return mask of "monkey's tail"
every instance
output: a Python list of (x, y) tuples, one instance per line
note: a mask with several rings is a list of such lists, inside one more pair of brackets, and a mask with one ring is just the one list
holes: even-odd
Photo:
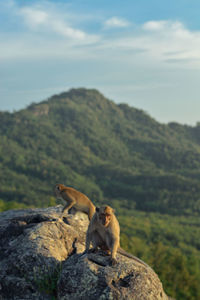
[(145, 266), (146, 267), (151, 268), (150, 266), (143, 261), (138, 258), (135, 256), (131, 254), (126, 252), (123, 248), (119, 247), (117, 251), (118, 253), (122, 255), (132, 259)]

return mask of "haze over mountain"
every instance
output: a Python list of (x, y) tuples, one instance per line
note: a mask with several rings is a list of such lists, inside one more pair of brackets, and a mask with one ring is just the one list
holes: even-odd
[(100, 202), (104, 199), (110, 199), (121, 200), (122, 206), (147, 211), (157, 211), (171, 214), (200, 213), (200, 125), (193, 127), (172, 123), (165, 125), (157, 122), (142, 110), (136, 109), (125, 104), (117, 104), (107, 99), (98, 91), (81, 88), (71, 90), (52, 97), (38, 104), (32, 104), (27, 108), (14, 113), (0, 112), (0, 168), (1, 172), (0, 181), (0, 198), (4, 201), (14, 201), (31, 205), (42, 206), (48, 205), (54, 184), (60, 182), (75, 187), (88, 195), (95, 202)]

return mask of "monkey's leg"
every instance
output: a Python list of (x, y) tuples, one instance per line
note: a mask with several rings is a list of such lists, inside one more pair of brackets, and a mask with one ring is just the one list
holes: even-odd
[(88, 214), (89, 222), (91, 220), (95, 212), (95, 207), (91, 207), (90, 205)]
[(97, 231), (95, 231), (95, 232), (92, 236), (92, 242), (93, 248), (93, 252), (96, 252), (98, 249), (98, 247), (103, 250), (104, 248), (104, 250), (109, 249), (106, 246), (105, 242), (103, 240)]
[(89, 221), (91, 220), (93, 215), (93, 212), (90, 208), (89, 211), (88, 215)]
[(72, 207), (68, 210), (68, 214), (70, 214), (75, 215), (77, 211), (77, 210), (74, 206)]
[[(92, 253), (96, 252), (98, 249), (99, 246), (100, 248), (103, 244), (103, 242), (100, 236), (97, 231), (89, 232), (89, 229), (86, 236), (86, 248), (85, 252), (90, 253), (88, 252)], [(92, 246), (94, 246), (90, 249), (89, 250), (90, 245), (91, 241), (92, 242)]]
[(104, 255), (109, 255), (110, 257), (111, 253), (110, 249), (108, 249), (108, 248), (105, 244), (98, 247), (102, 248), (100, 249), (106, 254)]

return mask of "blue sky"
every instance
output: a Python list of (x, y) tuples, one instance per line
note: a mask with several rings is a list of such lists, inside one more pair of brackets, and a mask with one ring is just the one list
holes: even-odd
[(62, 92), (74, 87), (96, 88), (106, 96), (118, 103), (123, 102), (146, 111), (157, 120), (163, 123), (174, 121), (181, 123), (194, 125), (200, 121), (200, 25), (199, 13), (200, 9), (200, 2), (196, 0), (119, 0), (106, 0), (40, 1), (0, 0), (0, 110), (17, 110), (25, 107), (31, 103), (41, 101), (56, 93)]

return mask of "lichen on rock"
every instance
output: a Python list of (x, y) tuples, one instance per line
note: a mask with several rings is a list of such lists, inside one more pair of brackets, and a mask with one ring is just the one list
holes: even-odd
[(97, 299), (112, 299), (155, 300), (168, 299), (163, 290), (162, 285), (158, 277), (153, 270), (133, 260), (120, 255), (117, 256), (117, 264), (114, 268), (109, 265), (109, 258), (101, 251), (96, 254), (83, 254), (85, 247), (85, 236), (88, 225), (88, 220), (87, 215), (80, 213), (73, 215), (68, 215), (62, 220), (59, 218), (62, 207), (60, 206), (41, 209), (11, 210), (0, 214), (0, 299), (8, 300), (43, 299), (68, 299), (72, 300)]

